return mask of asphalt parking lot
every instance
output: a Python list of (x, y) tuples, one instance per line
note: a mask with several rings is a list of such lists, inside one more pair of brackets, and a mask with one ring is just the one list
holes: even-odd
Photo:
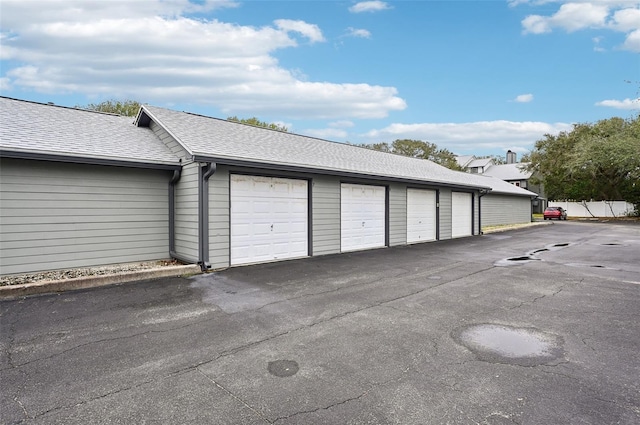
[(291, 424), (640, 424), (640, 224), (568, 222), (457, 240), (237, 268), (190, 278), (171, 278), (0, 302), (0, 422), (36, 424), (125, 424), (138, 423)]

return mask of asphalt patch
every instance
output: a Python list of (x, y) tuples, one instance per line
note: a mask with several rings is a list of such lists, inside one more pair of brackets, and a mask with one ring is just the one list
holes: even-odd
[(296, 374), (299, 370), (299, 366), (297, 362), (292, 360), (277, 360), (268, 363), (268, 369), (269, 373), (275, 376), (280, 377), (290, 377)]
[(533, 261), (544, 261), (536, 256), (539, 253), (551, 251), (556, 251), (575, 244), (571, 243), (557, 243), (555, 244), (547, 245), (546, 247), (530, 251), (521, 256), (507, 258), (494, 262), (494, 266), (503, 267), (513, 265), (517, 265), (527, 263)]
[(532, 328), (520, 328), (503, 325), (491, 324), (477, 324), (460, 328), (453, 332), (452, 336), (456, 342), (475, 354), (478, 359), (493, 363), (511, 364), (523, 366), (534, 366), (551, 363), (556, 361), (564, 356), (563, 341), (561, 337)]

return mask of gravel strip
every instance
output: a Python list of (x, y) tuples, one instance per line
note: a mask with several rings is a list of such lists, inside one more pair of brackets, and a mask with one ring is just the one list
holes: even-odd
[(81, 277), (100, 276), (165, 267), (177, 266), (183, 264), (175, 260), (161, 260), (155, 261), (121, 264), (93, 267), (55, 270), (51, 271), (30, 273), (12, 275), (0, 276), (0, 286), (5, 286), (32, 283), (46, 281), (53, 281), (64, 280)]

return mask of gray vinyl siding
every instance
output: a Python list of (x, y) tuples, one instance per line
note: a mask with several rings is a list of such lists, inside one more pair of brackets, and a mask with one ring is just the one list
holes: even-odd
[(440, 207), (439, 210), (439, 239), (441, 240), (452, 239), (452, 209), (451, 190), (444, 188), (440, 189), (439, 202)]
[(148, 127), (171, 152), (183, 161), (184, 165), (182, 169), (181, 176), (175, 188), (175, 219), (174, 236), (175, 244), (174, 249), (176, 254), (182, 259), (196, 263), (199, 257), (198, 238), (198, 164), (190, 162), (191, 156), (164, 128), (151, 120)]
[(478, 193), (475, 193), (471, 196), (473, 196), (473, 215), (472, 220), (473, 218), (473, 235), (479, 235), (480, 233), (480, 228), (479, 223), (480, 225), (479, 219), (480, 221), (479, 213), (480, 209), (479, 204), (479, 200)]
[(149, 127), (163, 144), (169, 148), (171, 152), (179, 158), (183, 158), (183, 161), (187, 160), (191, 158), (191, 156), (165, 129), (153, 121), (150, 120)]
[(407, 200), (406, 191), (406, 185), (400, 184), (389, 184), (389, 246), (400, 245), (406, 244), (407, 240), (407, 208), (406, 204)]
[(168, 258), (168, 184), (171, 174), (167, 171), (129, 169), (125, 168), (7, 159), (0, 159), (0, 274), (10, 274), (161, 259)]
[(483, 227), (498, 225), (526, 223), (531, 221), (531, 202), (530, 198), (495, 194), (490, 194), (482, 197), (481, 206), (481, 218)]
[(337, 177), (323, 176), (318, 176), (313, 178), (312, 187), (312, 233), (313, 255), (321, 255), (339, 253), (341, 249), (340, 232), (340, 181)]
[[(309, 180), (311, 192), (310, 205), (311, 232), (309, 236), (311, 240), (311, 250), (309, 254), (315, 256), (341, 253), (340, 219), (341, 185), (345, 180), (337, 176), (330, 176), (283, 171), (277, 171), (225, 166), (221, 165), (209, 180), (209, 262), (213, 270), (230, 267), (230, 174), (235, 173), (304, 179)], [(406, 245), (407, 222), (406, 184), (393, 182), (385, 183), (389, 187), (388, 236), (390, 246)], [(198, 255), (197, 236), (197, 166), (193, 165), (185, 167), (180, 184), (192, 181), (190, 185), (193, 205), (190, 209), (193, 218), (187, 222), (194, 224), (189, 237), (191, 254), (196, 260)], [(431, 187), (428, 189), (439, 190), (439, 235), (442, 240), (451, 239), (451, 189)], [(385, 185), (384, 182), (362, 179), (354, 179), (345, 181), (361, 184)], [(475, 231), (476, 235), (479, 230), (477, 214), (477, 194), (475, 194)], [(185, 210), (184, 206), (178, 205), (186, 200), (181, 197), (176, 210)], [(176, 223), (176, 229), (185, 227), (178, 226)], [(176, 215), (182, 218), (187, 215)], [(175, 242), (178, 244), (178, 234)]]
[(196, 263), (199, 257), (198, 238), (198, 163), (192, 163), (183, 167), (180, 179), (176, 185), (175, 190), (175, 251), (179, 257)]
[(225, 268), (229, 266), (230, 262), (230, 187), (229, 170), (224, 167), (219, 167), (209, 180), (209, 201), (208, 205), (209, 211), (209, 262), (213, 269)]
[[(340, 253), (340, 179), (332, 176), (305, 175), (289, 172), (280, 172), (272, 173), (254, 169), (242, 168), (231, 168), (219, 166), (216, 172), (209, 180), (209, 261), (213, 269), (230, 267), (230, 192), (229, 177), (230, 173), (237, 172), (258, 175), (275, 175), (286, 178), (310, 179), (312, 193), (310, 206), (312, 219), (311, 235), (312, 245), (312, 255), (320, 255)], [(197, 255), (197, 242), (194, 246)]]

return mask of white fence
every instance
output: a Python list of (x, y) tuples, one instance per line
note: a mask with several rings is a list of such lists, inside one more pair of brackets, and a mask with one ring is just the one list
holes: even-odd
[(548, 201), (548, 207), (557, 206), (562, 207), (567, 211), (567, 215), (571, 217), (618, 217), (630, 215), (634, 210), (634, 205), (623, 201), (594, 201), (588, 202), (584, 201), (580, 202), (558, 201)]

